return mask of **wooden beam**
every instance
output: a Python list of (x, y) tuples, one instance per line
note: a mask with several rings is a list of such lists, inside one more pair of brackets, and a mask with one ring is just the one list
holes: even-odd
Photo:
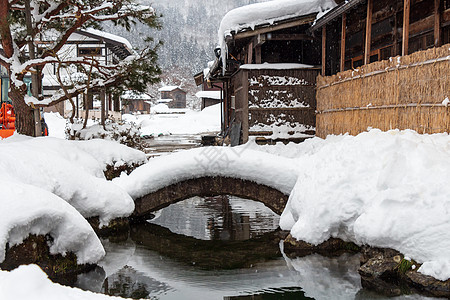
[(322, 28), (322, 76), (325, 76), (326, 70), (326, 26), (325, 24)]
[(410, 0), (404, 0), (403, 20), (403, 31), (402, 50), (402, 56), (408, 55), (409, 41), (409, 35), (410, 15)]
[(314, 40), (314, 37), (311, 36), (306, 34), (271, 34), (270, 40), (273, 41), (284, 41), (303, 40)]
[(341, 36), (341, 44), (340, 63), (340, 70), (342, 73), (345, 69), (345, 55), (346, 37), (346, 13), (343, 13), (342, 17)]
[(440, 0), (434, 0), (434, 43), (435, 47), (437, 47), (441, 46), (442, 43), (441, 38), (441, 9)]
[(369, 64), (370, 62), (371, 44), (372, 24), (373, 0), (368, 0), (367, 3), (367, 7), (366, 28), (365, 44), (364, 53), (364, 64)]
[(279, 30), (284, 29), (295, 27), (306, 24), (308, 24), (315, 21), (317, 13), (314, 13), (309, 15), (305, 16), (298, 20), (293, 21), (279, 24), (275, 25), (270, 25), (266, 27), (262, 27), (254, 30), (250, 30), (241, 32), (235, 34), (233, 38), (236, 40), (244, 38), (246, 38), (254, 36), (258, 34), (262, 34)]

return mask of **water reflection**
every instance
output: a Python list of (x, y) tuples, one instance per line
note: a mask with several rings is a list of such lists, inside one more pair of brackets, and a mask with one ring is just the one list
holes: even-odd
[[(78, 287), (107, 294), (132, 298), (163, 299), (219, 299), (236, 300), (259, 299), (350, 299), (432, 299), (416, 295), (393, 298), (387, 298), (362, 290), (358, 272), (359, 256), (346, 254), (338, 257), (325, 257), (317, 254), (292, 259), (284, 255), (279, 232), (273, 231), (278, 223), (269, 217), (265, 220), (256, 220), (261, 216), (271, 215), (271, 211), (259, 212), (259, 205), (246, 200), (226, 201), (224, 206), (216, 199), (203, 201), (195, 199), (182, 206), (182, 212), (161, 212), (157, 220), (171, 223), (170, 230), (155, 224), (144, 224), (132, 226), (127, 240), (111, 242), (107, 240), (102, 241), (107, 254), (97, 270), (79, 277)], [(189, 225), (183, 226), (182, 218)], [(208, 212), (203, 215), (196, 210)], [(191, 237), (200, 235), (203, 239)], [(230, 210), (223, 212), (225, 208)]]
[(256, 237), (264, 233), (273, 231), (278, 228), (279, 220), (279, 216), (266, 207), (264, 204), (232, 196), (218, 196), (216, 197), (194, 197), (174, 204), (155, 213), (155, 217), (150, 222), (167, 228), (176, 233), (194, 237), (198, 239), (207, 240), (244, 240)]

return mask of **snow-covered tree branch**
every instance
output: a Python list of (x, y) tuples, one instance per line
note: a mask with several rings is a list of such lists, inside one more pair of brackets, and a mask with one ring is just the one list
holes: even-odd
[[(37, 106), (53, 105), (72, 97), (86, 92), (86, 88), (113, 88), (119, 91), (126, 87), (130, 87), (139, 91), (143, 91), (147, 84), (157, 82), (160, 70), (156, 63), (158, 44), (149, 45), (140, 52), (136, 51), (123, 61), (105, 63), (98, 57), (64, 57), (58, 55), (73, 33), (89, 28), (100, 29), (102, 22), (112, 22), (117, 26), (121, 26), (129, 30), (132, 24), (139, 22), (153, 28), (159, 28), (160, 24), (153, 8), (141, 5), (132, 0), (68, 0), (64, 1), (42, 0), (0, 0), (0, 35), (1, 41), (0, 64), (8, 70), (10, 81), (10, 97), (13, 103), (17, 117), (16, 127), (18, 132), (27, 135), (33, 135), (33, 114), (30, 105)], [(27, 90), (24, 80), (25, 74), (36, 74), (41, 75), (44, 67), (49, 64), (58, 65), (58, 73), (63, 69), (74, 68), (80, 72), (80, 66), (87, 66), (86, 70), (92, 69), (92, 77), (89, 83), (59, 81), (62, 85), (60, 91), (49, 99), (44, 99), (42, 94), (33, 97), (27, 96)], [(26, 15), (31, 16), (31, 25), (26, 23)], [(34, 47), (34, 58), (30, 51), (30, 47)]]

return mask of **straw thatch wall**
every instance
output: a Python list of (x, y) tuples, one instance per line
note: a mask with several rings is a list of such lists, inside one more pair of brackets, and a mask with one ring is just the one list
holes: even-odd
[(369, 127), (378, 128), (382, 130), (397, 129), (413, 129), (420, 133), (450, 132), (450, 121), (449, 108), (443, 104), (444, 99), (450, 98), (450, 44), (445, 46), (415, 53), (409, 56), (397, 57), (363, 66), (359, 69), (342, 72), (335, 75), (326, 77), (318, 76), (317, 85), (317, 113), (316, 134), (321, 137), (333, 134), (349, 133), (353, 135), (366, 131)]

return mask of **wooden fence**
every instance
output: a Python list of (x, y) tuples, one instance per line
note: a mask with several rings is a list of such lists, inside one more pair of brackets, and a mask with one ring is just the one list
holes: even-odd
[(392, 59), (366, 65), (356, 70), (350, 70), (326, 77), (318, 76), (317, 83), (317, 111), (316, 136), (325, 137), (330, 134), (340, 134), (348, 132), (353, 135), (366, 131), (369, 127), (378, 128), (385, 131), (392, 129), (412, 129), (420, 133), (450, 132), (450, 119), (449, 110), (446, 99), (450, 99), (450, 44), (440, 47), (418, 52), (407, 56), (391, 58)]
[(290, 128), (294, 131), (302, 128), (309, 133), (314, 133), (315, 127), (315, 111), (316, 107), (315, 94), (316, 80), (319, 70), (314, 68), (308, 69), (285, 69), (281, 70), (275, 69), (240, 70), (233, 79), (234, 94), (236, 98), (236, 120), (242, 124), (242, 138), (243, 142), (247, 141), (249, 135), (271, 135), (276, 127), (281, 125)]

